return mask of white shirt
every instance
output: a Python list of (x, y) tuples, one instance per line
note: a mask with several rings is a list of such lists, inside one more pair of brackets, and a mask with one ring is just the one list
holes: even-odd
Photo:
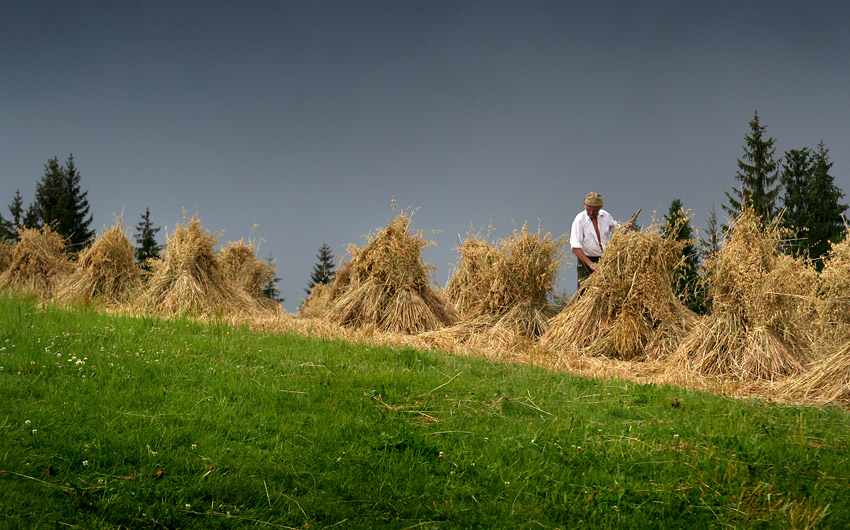
[(577, 215), (573, 221), (570, 236), (570, 242), (571, 248), (581, 248), (588, 257), (600, 257), (611, 238), (615, 228), (620, 226), (607, 211), (600, 209), (597, 217), (597, 221), (601, 243), (597, 240), (592, 221), (585, 210)]

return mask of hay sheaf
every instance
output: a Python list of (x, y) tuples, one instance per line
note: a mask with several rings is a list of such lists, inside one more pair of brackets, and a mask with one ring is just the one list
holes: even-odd
[[(803, 373), (789, 378), (782, 382), (780, 393), (797, 401), (816, 405), (835, 404), (850, 404), (850, 342), (846, 342), (833, 350), (830, 354), (824, 355), (809, 365)], [(827, 348), (822, 348), (825, 352)]]
[(318, 283), (313, 286), (307, 299), (303, 301), (297, 313), (304, 318), (321, 318), (325, 316), (330, 309), (332, 285), (328, 284)]
[(663, 238), (658, 226), (654, 225), (644, 231), (619, 230), (611, 240), (594, 273), (586, 280), (581, 292), (551, 321), (549, 330), (541, 337), (541, 346), (555, 352), (579, 351), (587, 355), (599, 355), (622, 360), (645, 358), (659, 359), (671, 355), (679, 341), (696, 321), (698, 317), (684, 306), (672, 290), (672, 274), (675, 267), (681, 263), (681, 253), (684, 243), (673, 238)]
[(279, 303), (270, 299), (262, 293), (263, 287), (274, 278), (275, 270), (273, 266), (256, 258), (256, 251), (258, 246), (253, 240), (247, 243), (240, 239), (238, 242), (230, 242), (218, 253), (218, 260), (223, 278), (228, 283), (245, 292), (262, 305), (270, 309), (278, 308)]
[(431, 288), (430, 269), (421, 262), (421, 251), (431, 243), (423, 239), (421, 232), (412, 232), (410, 218), (402, 212), (387, 227), (380, 231), (361, 249), (351, 244), (349, 248), (349, 258), (336, 273), (329, 295), (329, 309), (325, 317), (338, 324), (349, 327), (374, 326), (377, 330), (410, 334), (437, 329), (452, 324), (456, 319), (456, 313), (442, 297)]
[(55, 296), (57, 300), (114, 304), (126, 302), (132, 294), (142, 286), (141, 273), (135, 261), (133, 248), (120, 222), (99, 236), (96, 241), (81, 252), (73, 272), (58, 288)]
[(204, 229), (196, 216), (182, 224), (178, 224), (173, 233), (167, 238), (165, 258), (151, 261), (152, 269), (146, 286), (136, 305), (139, 310), (163, 316), (171, 316), (188, 314), (209, 317), (262, 313), (266, 310), (257, 300), (233, 282), (228, 280), (221, 268), (214, 248), (217, 243), (216, 235)]
[(48, 225), (42, 229), (22, 228), (19, 233), (19, 241), (14, 245), (11, 260), (8, 267), (0, 276), (0, 286), (21, 293), (48, 299), (52, 297), (57, 286), (74, 269), (67, 257), (65, 240)]
[(672, 370), (685, 369), (708, 375), (726, 375), (739, 379), (771, 379), (799, 372), (812, 357), (814, 302), (817, 273), (805, 261), (783, 254), (780, 250), (783, 233), (777, 221), (765, 223), (753, 211), (745, 210), (737, 219), (724, 237), (724, 247), (715, 255), (705, 261), (713, 312), (699, 322), (681, 343), (672, 362)]
[(11, 264), (13, 255), (14, 245), (9, 241), (0, 239), (0, 273), (1, 273), (8, 269)]
[(824, 266), (821, 272), (818, 284), (817, 312), (819, 324), (823, 330), (833, 335), (838, 334), (850, 337), (850, 230), (845, 231), (842, 242), (832, 244), (831, 249), (824, 261)]

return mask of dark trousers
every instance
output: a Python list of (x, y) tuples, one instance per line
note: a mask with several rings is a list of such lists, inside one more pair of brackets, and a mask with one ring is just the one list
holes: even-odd
[[(579, 260), (577, 268), (577, 288), (580, 290), (585, 279), (586, 279), (594, 272), (589, 267)], [(595, 257), (587, 256), (592, 263), (598, 263), (600, 257)]]

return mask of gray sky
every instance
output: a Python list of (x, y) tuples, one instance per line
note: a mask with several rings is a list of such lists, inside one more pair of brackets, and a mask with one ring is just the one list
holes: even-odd
[[(722, 220), (723, 192), (738, 184), (733, 178), (754, 111), (777, 142), (777, 158), (790, 148), (814, 147), (822, 139), (830, 152), (836, 184), (850, 194), (850, 3), (842, 1), (666, 2), (535, 1), (239, 2), (202, 1), (74, 2), (34, 0), (4, 4), (0, 27), (0, 206), (5, 217), (16, 188), (29, 205), (48, 158), (74, 156), (98, 231), (113, 224), (113, 213), (124, 211), (124, 225), (133, 227), (148, 206), (154, 223), (171, 232), (185, 210), (198, 212), (206, 229), (220, 232), (221, 243), (253, 235), (264, 240), (258, 257), (275, 256), (288, 311), (297, 309), (321, 244), (327, 241), (339, 261), (347, 247), (392, 219), (391, 198), (402, 208), (417, 208), (413, 224), (438, 245), (425, 250), (424, 259), (436, 267), (435, 280), (444, 286), (457, 255), (458, 234), (492, 224), (500, 238), (527, 222), (557, 236), (567, 233), (587, 191), (599, 191), (614, 218), (625, 220), (639, 207), (644, 226), (678, 197), (694, 214), (693, 225), (702, 231), (713, 204)], [(564, 268), (560, 289), (574, 291), (575, 269)]]

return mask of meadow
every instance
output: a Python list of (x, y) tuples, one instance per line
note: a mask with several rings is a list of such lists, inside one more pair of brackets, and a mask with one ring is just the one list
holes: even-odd
[(758, 399), (735, 399), (671, 386), (585, 378), (526, 365), (398, 347), (305, 338), (293, 334), (261, 332), (224, 323), (109, 315), (81, 307), (62, 307), (15, 295), (0, 293), (0, 528), (385, 528), (408, 529), (487, 528), (850, 528), (850, 416), (846, 408), (781, 405)]

